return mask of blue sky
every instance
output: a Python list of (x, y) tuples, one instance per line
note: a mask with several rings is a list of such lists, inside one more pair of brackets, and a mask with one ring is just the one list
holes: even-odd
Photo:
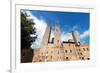
[(68, 12), (54, 11), (43, 11), (31, 10), (27, 10), (27, 13), (32, 17), (34, 18), (32, 19), (36, 19), (41, 22), (42, 20), (46, 25), (50, 25), (53, 26), (57, 23), (59, 23), (61, 28), (61, 31), (62, 39), (65, 38), (67, 40), (66, 38), (68, 37), (69, 39), (71, 37), (72, 39), (71, 34), (71, 33), (73, 30), (78, 32), (80, 36), (81, 42), (83, 44), (89, 44), (89, 38), (90, 40), (89, 31), (90, 18), (90, 14), (89, 13), (75, 12)]
[(85, 13), (71, 12), (62, 12), (48, 11), (31, 11), (33, 15), (35, 15), (38, 19), (42, 19), (46, 21), (49, 25), (53, 25), (57, 23), (58, 21), (61, 26), (63, 30), (64, 29), (65, 30), (67, 26), (69, 29), (67, 31), (71, 30), (71, 27), (75, 25), (76, 25), (81, 29), (77, 29), (81, 32), (89, 28), (89, 13)]

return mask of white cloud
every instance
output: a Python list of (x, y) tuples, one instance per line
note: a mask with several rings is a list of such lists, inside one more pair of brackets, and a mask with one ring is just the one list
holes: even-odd
[[(37, 38), (35, 42), (33, 43), (31, 47), (34, 48), (39, 48), (40, 47), (43, 36), (44, 35), (47, 24), (44, 20), (41, 20), (36, 17), (37, 16), (31, 15), (33, 14), (29, 11), (25, 11), (29, 17), (27, 18), (29, 19), (33, 19), (33, 21), (35, 24), (34, 28), (35, 27), (36, 28), (36, 32)], [(30, 35), (33, 36), (35, 35)]]
[(80, 39), (83, 39), (89, 36), (89, 30), (84, 31), (80, 36)]
[(72, 39), (72, 33), (66, 32), (68, 33), (62, 32), (61, 36), (61, 40), (64, 41), (69, 41), (67, 40)]

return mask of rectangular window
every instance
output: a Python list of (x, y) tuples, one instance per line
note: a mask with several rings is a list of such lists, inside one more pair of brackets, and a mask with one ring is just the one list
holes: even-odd
[(59, 50), (58, 53), (59, 55)]
[(68, 60), (68, 57), (66, 57), (66, 60)]
[(78, 55), (81, 55), (79, 53), (78, 51)]

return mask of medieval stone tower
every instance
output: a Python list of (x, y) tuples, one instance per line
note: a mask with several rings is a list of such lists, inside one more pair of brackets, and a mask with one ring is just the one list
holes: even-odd
[(41, 44), (41, 48), (43, 48), (48, 45), (48, 42), (50, 38), (50, 34), (51, 30), (50, 26), (47, 26), (47, 27), (44, 34)]
[(61, 42), (61, 34), (60, 29), (60, 25), (56, 25), (55, 28), (55, 34), (54, 39), (54, 43), (57, 47), (58, 43), (60, 46)]

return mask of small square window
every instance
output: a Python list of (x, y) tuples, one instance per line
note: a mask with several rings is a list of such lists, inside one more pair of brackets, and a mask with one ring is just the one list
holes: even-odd
[(64, 51), (67, 53), (67, 50)]
[(87, 58), (87, 60), (90, 60), (90, 58)]
[(85, 48), (82, 49), (85, 51)]
[(80, 48), (79, 51), (81, 51)]
[(70, 50), (70, 53), (72, 53), (72, 50)]
[(47, 60), (47, 55), (46, 58)]
[(87, 52), (89, 50), (87, 47)]
[(52, 55), (51, 58), (52, 60)]
[(84, 57), (82, 57), (82, 60), (84, 60)]

